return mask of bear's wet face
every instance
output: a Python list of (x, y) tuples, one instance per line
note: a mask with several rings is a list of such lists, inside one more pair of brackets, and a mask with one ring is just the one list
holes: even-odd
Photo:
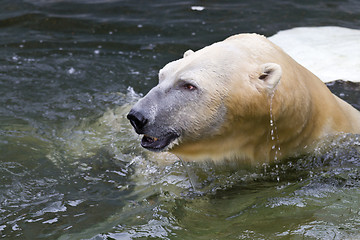
[[(232, 135), (228, 131), (227, 119), (232, 118), (228, 113), (228, 105), (231, 91), (235, 89), (240, 92), (241, 97), (245, 94), (249, 95), (248, 87), (244, 84), (232, 81), (233, 78), (238, 77), (238, 73), (243, 67), (242, 55), (236, 55), (237, 61), (229, 60), (229, 56), (234, 56), (233, 47), (225, 47), (215, 46), (215, 52), (208, 48), (194, 52), (191, 51), (185, 54), (184, 58), (169, 63), (159, 71), (159, 83), (134, 105), (128, 116), (128, 118), (137, 133), (143, 135), (141, 142), (142, 147), (152, 151), (158, 151), (181, 152), (186, 148), (195, 144), (200, 143), (208, 147), (208, 142), (218, 142), (217, 137)], [(204, 148), (199, 152), (207, 152)], [(242, 76), (249, 76), (246, 74), (239, 74)], [(257, 95), (259, 91), (255, 91)]]
[[(222, 123), (223, 116), (226, 112), (220, 98), (213, 98), (214, 94), (210, 94), (205, 86), (201, 85), (197, 79), (193, 78), (188, 78), (174, 77), (169, 74), (159, 84), (149, 91), (149, 93), (137, 102), (127, 116), (135, 130), (139, 134), (144, 135), (141, 141), (142, 147), (152, 151), (170, 151), (174, 146), (178, 146), (185, 142), (190, 142), (213, 135)], [(213, 90), (218, 92), (218, 89)]]
[[(174, 140), (182, 138), (184, 135), (185, 129), (193, 124), (188, 120), (196, 118), (196, 113), (192, 111), (189, 112), (189, 108), (197, 107), (195, 105), (201, 99), (199, 86), (194, 82), (179, 79), (170, 83), (166, 82), (163, 82), (156, 86), (134, 106), (127, 116), (135, 130), (139, 134), (144, 135), (141, 142), (142, 147), (152, 151), (161, 151), (170, 149)], [(190, 112), (192, 116), (188, 117)]]
[[(128, 118), (137, 133), (144, 135), (141, 142), (142, 147), (152, 151), (172, 151), (176, 149), (178, 152), (183, 146), (187, 146), (202, 141), (207, 141), (221, 135), (226, 119), (227, 112), (226, 101), (229, 95), (229, 81), (233, 69), (238, 69), (235, 63), (226, 64), (226, 68), (222, 67), (224, 62), (229, 61), (226, 54), (219, 57), (218, 54), (206, 50), (204, 55), (201, 51), (197, 53), (189, 51), (184, 58), (169, 63), (159, 71), (159, 83), (134, 105), (128, 116)], [(234, 52), (226, 50), (230, 55)]]

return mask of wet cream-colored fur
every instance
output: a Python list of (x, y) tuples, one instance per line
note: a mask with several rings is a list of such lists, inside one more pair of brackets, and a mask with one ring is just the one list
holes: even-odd
[[(171, 117), (174, 124), (179, 124), (183, 121), (184, 136), (180, 136), (167, 150), (186, 160), (212, 160), (220, 162), (226, 159), (230, 160), (247, 161), (253, 163), (268, 162), (276, 158), (280, 159), (305, 152), (314, 142), (327, 136), (339, 133), (360, 133), (360, 113), (347, 103), (332, 94), (323, 82), (313, 74), (295, 61), (282, 50), (264, 37), (256, 34), (239, 34), (194, 52), (190, 50), (185, 53), (182, 59), (167, 64), (159, 73), (160, 83), (163, 87), (167, 84), (170, 86), (180, 79), (188, 80), (196, 84), (199, 96), (183, 107), (182, 111), (187, 111), (186, 115), (180, 115), (181, 119), (177, 119), (180, 123), (175, 122), (176, 116)], [(272, 114), (275, 125), (270, 125), (270, 105), (272, 101)]]

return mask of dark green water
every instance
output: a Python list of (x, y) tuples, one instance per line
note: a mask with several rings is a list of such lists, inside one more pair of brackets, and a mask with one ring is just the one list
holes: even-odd
[[(360, 4), (357, 0), (341, 1), (161, 1), (82, 0), (71, 1), (0, 0), (0, 236), (5, 239), (333, 239), (360, 238), (360, 161), (358, 136), (341, 136), (319, 147), (316, 154), (276, 165), (236, 171), (229, 169), (211, 169), (207, 166), (189, 166), (190, 171), (203, 186), (202, 193), (194, 192), (185, 169), (173, 156), (153, 155), (140, 148), (138, 138), (124, 117), (130, 106), (143, 94), (156, 84), (158, 70), (169, 61), (179, 58), (189, 47), (195, 50), (236, 33), (256, 32), (269, 36), (280, 30), (301, 26), (317, 26), (332, 25), (360, 29)], [(338, 83), (330, 86), (333, 91), (350, 101), (354, 106), (359, 107), (359, 86)], [(204, 11), (191, 10), (191, 6), (204, 6)], [(175, 161), (175, 164), (156, 164), (155, 161)]]

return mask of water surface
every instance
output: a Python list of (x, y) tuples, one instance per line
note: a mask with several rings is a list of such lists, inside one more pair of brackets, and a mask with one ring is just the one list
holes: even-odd
[[(124, 116), (132, 104), (157, 83), (157, 71), (169, 61), (179, 58), (188, 49), (197, 49), (236, 33), (255, 32), (269, 36), (279, 31), (299, 26), (319, 26), (332, 25), (360, 29), (360, 5), (358, 1), (289, 1), (170, 1), (84, 0), (70, 1), (2, 0), (0, 12), (0, 237), (7, 239), (273, 239), (333, 239), (356, 238), (360, 235), (359, 138), (353, 135), (339, 136), (320, 146), (314, 155), (291, 159), (284, 163), (247, 169), (220, 168), (190, 164), (188, 172), (174, 156), (152, 154), (141, 149), (138, 136), (134, 133)], [(338, 82), (328, 86), (337, 94), (359, 108), (359, 86)], [(196, 177), (201, 189), (195, 192), (189, 180), (189, 174)]]

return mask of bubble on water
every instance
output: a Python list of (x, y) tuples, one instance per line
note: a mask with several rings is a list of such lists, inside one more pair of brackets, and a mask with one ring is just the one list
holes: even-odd
[(95, 51), (94, 49), (94, 54), (98, 54), (96, 55), (100, 54), (100, 50), (96, 49)]
[(75, 72), (75, 70), (72, 66), (68, 71), (69, 74), (74, 74)]
[(206, 8), (203, 6), (191, 6), (191, 10), (196, 11), (202, 11)]

